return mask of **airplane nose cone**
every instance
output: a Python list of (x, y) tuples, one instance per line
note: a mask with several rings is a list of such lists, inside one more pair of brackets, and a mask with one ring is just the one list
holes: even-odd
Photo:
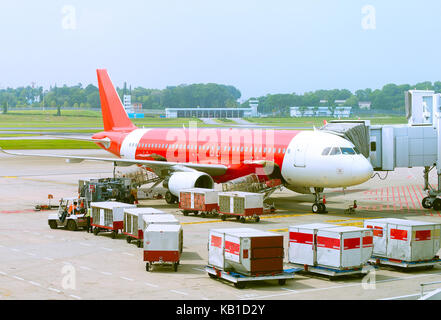
[(373, 173), (373, 168), (371, 164), (368, 160), (364, 158), (364, 159), (360, 161), (356, 161), (353, 163), (352, 172), (352, 177), (354, 181), (354, 183), (359, 184), (360, 184), (370, 179)]

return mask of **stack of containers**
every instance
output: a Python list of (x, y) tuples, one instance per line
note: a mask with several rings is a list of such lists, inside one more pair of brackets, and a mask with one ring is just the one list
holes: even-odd
[(212, 229), (209, 231), (208, 256), (208, 265), (224, 271), (231, 271), (249, 276), (266, 275), (273, 275), (283, 272), (283, 235), (249, 228), (229, 228), (227, 229)]
[(179, 208), (183, 210), (184, 214), (188, 214), (189, 211), (199, 211), (208, 213), (217, 212), (218, 208), (218, 191), (212, 189), (200, 188), (191, 188), (189, 189), (184, 189), (180, 191)]
[(145, 228), (145, 224), (143, 218), (144, 215), (148, 215), (167, 214), (160, 210), (153, 208), (124, 208), (124, 228), (123, 232), (127, 237), (127, 241), (129, 242), (133, 239), (138, 239), (138, 247), (142, 246), (143, 235)]
[(136, 208), (136, 205), (118, 202), (107, 201), (107, 202), (91, 202), (92, 217), (92, 221), (91, 225), (96, 228), (94, 228), (94, 233), (97, 234), (100, 229), (106, 229), (114, 232), (112, 233), (117, 234), (119, 230), (123, 230), (124, 226), (124, 209), (129, 208)]
[(263, 199), (264, 201), (263, 194), (257, 193), (242, 192), (236, 191), (238, 192), (219, 192), (218, 196), (219, 204), (219, 212), (225, 215), (247, 216), (263, 215)]
[(341, 270), (346, 270), (359, 268), (365, 265), (368, 261), (372, 254), (373, 247), (372, 230), (367, 228), (347, 227), (343, 227), (326, 224), (309, 224), (305, 225), (290, 226), (289, 230), (289, 242), (288, 259), (290, 263), (312, 266), (318, 266)]
[(441, 224), (428, 222), (390, 218), (379, 219), (365, 220), (364, 226), (373, 230), (373, 242), (374, 246), (373, 253), (374, 256), (403, 261), (410, 262), (430, 260), (434, 259), (440, 248), (440, 236)]

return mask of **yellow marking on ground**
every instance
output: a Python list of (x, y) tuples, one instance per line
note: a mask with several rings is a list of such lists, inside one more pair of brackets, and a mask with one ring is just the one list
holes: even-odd
[(363, 225), (363, 222), (354, 222), (352, 223), (339, 223), (336, 225), (343, 226), (350, 226), (363, 227), (364, 223)]
[(16, 176), (3, 176), (0, 178), (19, 178)]
[[(288, 214), (286, 215), (276, 215), (260, 216), (260, 219), (283, 218), (288, 217), (296, 217), (300, 216), (313, 215), (311, 214)], [(211, 223), (224, 222), (235, 221), (230, 218), (224, 221), (222, 220), (215, 220), (203, 221), (185, 222), (181, 223), (182, 225), (197, 224)]]
[(273, 229), (267, 231), (274, 232), (288, 232), (288, 228), (283, 228), (285, 229)]
[(355, 221), (360, 220), (376, 219), (385, 218), (383, 217), (361, 217), (357, 218), (351, 218), (336, 220), (327, 220), (324, 222), (332, 223), (337, 222), (341, 222), (355, 220)]

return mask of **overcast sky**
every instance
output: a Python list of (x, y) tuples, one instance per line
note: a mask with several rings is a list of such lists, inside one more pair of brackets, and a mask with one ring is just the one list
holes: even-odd
[(121, 87), (125, 80), (134, 87), (139, 86), (162, 89), (169, 85), (211, 82), (236, 86), (242, 93), (242, 99), (273, 93), (301, 93), (318, 89), (342, 89), (379, 88), (388, 83), (413, 83), (441, 80), (441, 22), (441, 1), (355, 0), (313, 0), (307, 1), (285, 0), (160, 0), (92, 1), (88, 0), (54, 1), (20, 1), (0, 1), (0, 87), (26, 86), (34, 82), (47, 88), (51, 85), (96, 84), (96, 68), (106, 68), (115, 84)]

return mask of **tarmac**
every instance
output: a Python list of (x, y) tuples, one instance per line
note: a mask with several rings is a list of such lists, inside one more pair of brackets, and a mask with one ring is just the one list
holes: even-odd
[[(182, 225), (184, 232), (184, 249), (177, 273), (169, 266), (156, 266), (152, 272), (146, 272), (142, 256), (143, 250), (134, 244), (128, 244), (122, 234), (113, 240), (106, 232), (95, 235), (81, 231), (53, 230), (48, 227), (47, 215), (56, 211), (34, 211), (35, 204), (48, 204), (48, 194), (53, 195), (52, 205), (62, 197), (71, 197), (77, 195), (77, 180), (90, 177), (111, 177), (113, 170), (112, 164), (91, 161), (75, 164), (67, 163), (60, 159), (20, 157), (1, 154), (0, 161), (0, 300), (37, 299), (74, 300), (102, 299), (189, 300), (366, 300), (383, 299), (416, 300), (419, 296), (421, 283), (440, 281), (441, 265), (437, 265), (431, 270), (401, 270), (386, 266), (371, 270), (361, 276), (352, 276), (331, 280), (324, 276), (297, 273), (294, 278), (281, 285), (274, 281), (248, 282), (246, 289), (237, 289), (231, 283), (211, 279), (204, 270), (207, 260), (208, 229), (231, 227), (249, 227), (283, 234), (285, 241), (285, 268), (293, 267), (288, 263), (288, 227), (292, 225), (319, 222), (343, 225), (362, 226), (364, 219), (390, 217), (437, 222), (441, 221), (441, 212), (423, 209), (420, 203), (425, 193), (423, 189), (423, 168), (399, 169), (386, 175), (382, 172), (363, 184), (346, 190), (338, 189), (325, 190), (328, 214), (313, 214), (310, 209), (314, 196), (297, 194), (286, 189), (275, 192), (269, 200), (277, 209), (275, 213), (262, 216), (260, 223), (251, 222), (244, 224), (232, 220), (222, 221), (218, 218), (202, 218), (192, 215), (184, 216), (175, 205), (167, 205), (164, 200), (140, 200), (140, 206), (151, 206), (175, 215)], [(107, 152), (100, 150), (37, 150), (41, 152), (105, 157)], [(355, 214), (349, 216), (343, 212), (355, 199), (359, 204)], [(437, 181), (434, 171), (431, 176), (431, 182)], [(433, 285), (424, 290), (436, 289), (441, 286)], [(33, 149), (19, 152), (35, 152)]]

